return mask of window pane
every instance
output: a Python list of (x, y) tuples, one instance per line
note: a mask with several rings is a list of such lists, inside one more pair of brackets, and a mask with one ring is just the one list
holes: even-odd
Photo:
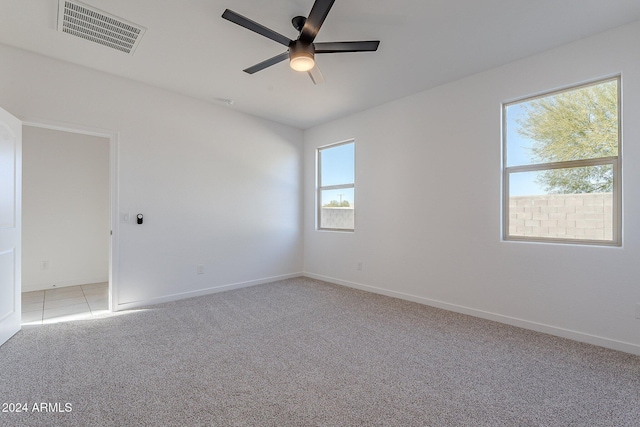
[(614, 156), (618, 156), (618, 80), (616, 79), (510, 105), (505, 107), (505, 132), (507, 156), (506, 167), (522, 165), (589, 159)]
[(355, 217), (354, 188), (345, 188), (347, 189), (325, 190), (321, 190), (320, 226), (319, 228), (353, 230)]
[(354, 188), (344, 188), (346, 189), (324, 190), (321, 191), (321, 203), (323, 207), (327, 206), (332, 207), (349, 207), (354, 208)]
[(328, 186), (354, 183), (354, 151), (355, 143), (350, 143), (319, 150), (321, 170), (320, 179), (320, 186)]
[[(523, 236), (541, 238), (557, 238), (613, 241), (613, 167), (609, 165), (594, 166), (526, 172), (509, 173), (509, 191), (508, 224), (509, 236)], [(560, 190), (556, 187), (549, 187), (550, 183), (576, 181), (576, 177), (580, 177), (580, 181), (590, 183), (589, 189), (582, 185), (577, 187), (565, 186)]]

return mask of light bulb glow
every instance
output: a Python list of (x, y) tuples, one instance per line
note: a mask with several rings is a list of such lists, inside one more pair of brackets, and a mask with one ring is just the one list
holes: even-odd
[(289, 47), (290, 67), (294, 70), (304, 72), (311, 70), (315, 65), (314, 55), (315, 53), (315, 49), (314, 45), (302, 42), (298, 40)]
[(315, 66), (315, 62), (312, 54), (305, 52), (297, 52), (297, 55), (290, 57), (290, 67), (294, 70), (303, 72), (311, 70)]

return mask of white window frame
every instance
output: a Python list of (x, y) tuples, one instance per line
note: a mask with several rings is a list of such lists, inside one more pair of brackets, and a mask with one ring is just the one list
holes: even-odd
[[(502, 218), (502, 235), (504, 241), (542, 242), (585, 245), (616, 246), (622, 246), (622, 114), (621, 75), (602, 79), (543, 93), (538, 95), (509, 102), (502, 105), (502, 149), (503, 179)], [(616, 156), (567, 161), (544, 163), (522, 165), (507, 167), (507, 116), (506, 111), (507, 107), (545, 97), (575, 90), (608, 82), (617, 80), (618, 146), (618, 155)], [(509, 178), (512, 173), (552, 170), (599, 165), (611, 165), (613, 170), (612, 240), (577, 239), (554, 237), (515, 236), (509, 235)]]
[[(356, 161), (356, 145), (354, 139), (344, 141), (331, 144), (317, 148), (316, 153), (316, 163), (317, 173), (316, 177), (317, 181), (316, 200), (317, 207), (316, 216), (316, 230), (322, 231), (355, 232), (355, 173), (356, 169), (355, 165)], [(354, 195), (354, 228), (350, 229), (340, 228), (333, 228), (321, 227), (322, 215), (322, 192), (328, 190), (336, 190), (338, 189), (353, 189)], [(354, 182), (352, 183), (326, 186), (322, 186), (322, 179), (321, 175), (322, 167), (322, 160), (321, 151), (348, 144), (353, 144), (354, 150)]]

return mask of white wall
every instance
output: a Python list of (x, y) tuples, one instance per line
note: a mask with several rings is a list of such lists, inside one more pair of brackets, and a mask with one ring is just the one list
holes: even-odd
[[(0, 105), (23, 120), (51, 122), (117, 133), (118, 197), (115, 208), (121, 212), (144, 213), (144, 225), (118, 223), (114, 225), (119, 249), (115, 281), (116, 306), (120, 308), (172, 299), (299, 274), (302, 269), (302, 184), (302, 131), (145, 85), (9, 47), (0, 44)], [(197, 264), (204, 264), (204, 275), (196, 275)]]
[[(640, 354), (640, 320), (635, 318), (636, 303), (640, 303), (640, 284), (637, 265), (640, 258), (640, 229), (635, 213), (640, 211), (640, 53), (636, 41), (640, 39), (640, 22), (572, 44), (308, 130), (305, 134), (305, 273), (311, 276), (462, 312)], [(623, 101), (623, 153), (624, 243), (622, 248), (501, 242), (501, 103), (618, 73), (622, 73)], [(356, 229), (355, 233), (315, 232), (314, 164), (316, 147), (353, 138), (356, 142)], [(363, 261), (362, 272), (356, 269), (357, 261)]]
[[(99, 137), (26, 126), (23, 130), (23, 175), (22, 290), (27, 291), (90, 283), (107, 282), (108, 276), (110, 215), (109, 190), (109, 139)], [(46, 269), (42, 264), (43, 260), (47, 262)]]

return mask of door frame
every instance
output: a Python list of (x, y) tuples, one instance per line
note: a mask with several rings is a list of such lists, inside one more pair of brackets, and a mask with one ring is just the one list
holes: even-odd
[(119, 245), (118, 196), (118, 146), (119, 132), (98, 128), (34, 118), (27, 118), (22, 120), (22, 125), (32, 127), (105, 138), (109, 140), (109, 161), (110, 227), (111, 233), (109, 247), (109, 264), (108, 268), (109, 284), (109, 310), (113, 312), (118, 310)]
[(3, 345), (21, 330), (21, 243), (22, 237), (21, 233), (22, 175), (22, 121), (7, 110), (0, 108), (0, 130), (3, 134), (1, 151), (2, 163), (6, 163), (8, 168), (3, 171), (8, 184), (7, 192), (0, 195), (1, 201), (4, 206), (0, 227), (0, 235), (3, 239), (0, 245), (0, 256), (3, 262), (3, 280), (10, 277), (10, 279), (0, 285), (2, 298), (4, 303), (0, 315), (0, 346)]

